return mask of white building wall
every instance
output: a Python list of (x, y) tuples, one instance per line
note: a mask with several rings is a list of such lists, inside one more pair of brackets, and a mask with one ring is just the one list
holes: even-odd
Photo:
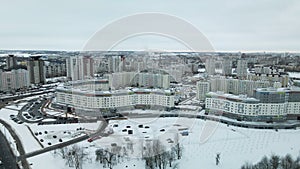
[(59, 103), (67, 104), (83, 108), (110, 108), (121, 107), (137, 105), (148, 105), (170, 107), (174, 107), (174, 96), (169, 96), (158, 94), (134, 94), (114, 95), (106, 97), (91, 97), (84, 95), (70, 94), (63, 92), (58, 92), (60, 91), (56, 92), (56, 101)]
[(252, 115), (257, 116), (255, 115), (266, 116), (280, 116), (290, 114), (300, 114), (300, 102), (296, 102), (276, 103), (262, 103), (254, 104), (241, 102), (229, 101), (225, 99), (217, 98), (206, 98), (206, 108), (215, 111), (225, 112), (229, 113), (245, 115)]

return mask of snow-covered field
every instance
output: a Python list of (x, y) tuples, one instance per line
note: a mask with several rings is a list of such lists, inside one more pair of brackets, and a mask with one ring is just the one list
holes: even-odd
[(289, 77), (292, 78), (300, 78), (300, 73), (298, 72), (288, 72)]
[[(184, 146), (183, 158), (179, 162), (180, 168), (199, 169), (197, 168), (212, 169), (232, 169), (239, 168), (246, 162), (256, 163), (265, 155), (270, 155), (273, 153), (284, 156), (288, 153), (295, 157), (299, 155), (300, 151), (300, 130), (280, 130), (277, 132), (274, 130), (264, 130), (240, 128), (216, 122), (185, 118), (134, 118), (136, 119), (110, 121), (110, 127), (114, 128), (114, 133), (107, 137), (103, 137), (92, 142), (84, 141), (77, 144), (84, 147), (86, 152), (88, 152), (88, 160), (84, 163), (83, 168), (97, 168), (102, 167), (95, 160), (95, 151), (99, 148), (105, 148), (110, 147), (112, 142), (122, 146), (126, 145), (130, 139), (134, 146), (134, 151), (130, 152), (129, 158), (125, 158), (123, 162), (113, 167), (116, 169), (131, 168), (144, 168), (144, 161), (139, 159), (142, 147), (145, 140), (159, 139), (167, 148), (172, 146), (175, 136), (182, 131), (189, 131), (189, 136), (179, 136), (180, 143)], [(30, 127), (33, 133), (41, 133), (36, 136), (38, 140), (43, 139), (42, 145), (46, 147), (50, 141), (51, 145), (59, 143), (59, 137), (64, 141), (69, 140), (79, 135), (82, 132), (77, 128), (84, 128), (88, 131), (96, 130), (100, 123), (95, 123), (56, 125), (43, 125), (39, 126), (36, 124), (18, 124), (11, 120), (9, 116), (17, 114), (17, 111), (5, 108), (0, 110), (0, 118), (6, 120), (14, 129), (22, 140), (26, 152), (31, 152), (42, 148), (38, 141), (32, 135), (27, 127)], [(56, 168), (61, 169), (68, 168), (60, 156), (54, 154), (54, 152), (49, 152), (41, 155), (29, 158), (29, 162), (33, 163), (32, 168), (37, 169), (43, 168), (48, 169)], [(215, 157), (218, 152), (221, 155), (219, 167), (215, 165)], [(203, 142), (199, 139), (207, 136), (207, 141)], [(127, 131), (132, 129), (132, 135)], [(153, 113), (149, 111), (141, 111), (142, 112)], [(16, 109), (12, 105), (10, 108)], [(54, 134), (58, 137), (53, 138)], [(134, 113), (139, 113), (135, 110)]]
[[(128, 121), (112, 121), (110, 125), (118, 124), (118, 127), (114, 127), (114, 134), (106, 138), (102, 138), (90, 143), (85, 141), (78, 144), (86, 147), (86, 151), (90, 152), (89, 157), (91, 161), (85, 163), (82, 168), (98, 168), (101, 166), (95, 160), (95, 149), (109, 147), (111, 143), (124, 144), (126, 138), (140, 141), (146, 137), (150, 139), (158, 137), (167, 144), (166, 139), (171, 137), (177, 132), (180, 127), (184, 128), (188, 128), (189, 136), (180, 136), (180, 140), (184, 147), (183, 157), (179, 162), (180, 168), (199, 169), (197, 168), (212, 169), (231, 169), (240, 168), (246, 161), (251, 162), (257, 162), (265, 155), (277, 154), (282, 155), (289, 153), (295, 157), (299, 155), (300, 145), (299, 139), (300, 137), (300, 130), (280, 130), (277, 132), (274, 130), (263, 130), (240, 128), (226, 125), (215, 122), (183, 118), (179, 119), (175, 118), (168, 118), (150, 119), (131, 119)], [(33, 163), (33, 168), (69, 168), (64, 165), (64, 161), (58, 156), (54, 156), (52, 152), (46, 154), (30, 158), (29, 161)], [(127, 167), (130, 168), (144, 168), (144, 161), (138, 159), (138, 147), (141, 147), (139, 142), (134, 142), (136, 152), (132, 153), (132, 158), (121, 163), (113, 168), (119, 169)], [(217, 126), (215, 130), (207, 130), (204, 132), (211, 132), (211, 137), (205, 142), (201, 144), (200, 139), (204, 126)], [(215, 166), (215, 158), (217, 153), (221, 153), (220, 166)], [(128, 126), (134, 131), (132, 135), (121, 131)], [(150, 128), (138, 128), (139, 123)], [(161, 129), (165, 129), (167, 132), (160, 132)], [(142, 133), (146, 131), (148, 133)]]
[[(81, 123), (71, 124), (49, 125), (37, 125), (36, 123), (32, 124), (28, 124), (24, 123), (22, 124), (18, 124), (12, 120), (10, 119), (10, 115), (14, 115), (16, 116), (18, 112), (13, 110), (7, 109), (6, 110), (5, 108), (0, 110), (0, 118), (4, 120), (9, 124), (10, 124), (22, 141), (22, 143), (26, 153), (27, 153), (41, 149), (43, 148), (40, 144), (31, 133), (29, 129), (30, 128), (31, 129), (33, 133), (37, 133), (41, 132), (42, 134), (37, 135), (38, 140), (42, 139), (45, 141), (41, 144), (45, 147), (50, 146), (48, 145), (49, 141), (52, 145), (59, 143), (59, 142), (60, 137), (63, 141), (66, 141), (79, 136), (81, 135), (82, 131), (78, 131), (77, 129), (82, 128), (90, 130), (94, 130), (97, 129), (100, 124), (100, 122), (96, 123)], [(57, 138), (53, 138), (53, 134), (57, 136)], [(45, 131), (47, 131), (47, 134), (45, 134)]]

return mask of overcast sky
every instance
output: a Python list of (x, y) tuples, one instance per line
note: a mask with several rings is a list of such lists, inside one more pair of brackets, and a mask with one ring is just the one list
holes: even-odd
[[(0, 11), (0, 49), (39, 49), (62, 50), (81, 50), (90, 37), (96, 32), (109, 23), (122, 17), (138, 13), (149, 12), (160, 12), (173, 15), (183, 19), (197, 27), (209, 40), (217, 51), (300, 51), (300, 0), (192, 0), (188, 1), (178, 0), (153, 0), (149, 1), (137, 0), (54, 0), (0, 0), (1, 4)], [(147, 35), (130, 39), (121, 43), (116, 49), (130, 50), (135, 49), (139, 50), (154, 49), (180, 50), (185, 48), (182, 44), (164, 37), (152, 36)]]

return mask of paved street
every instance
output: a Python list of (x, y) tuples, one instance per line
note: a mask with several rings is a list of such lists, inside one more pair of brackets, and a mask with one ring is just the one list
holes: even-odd
[(16, 169), (20, 168), (18, 167), (16, 162), (16, 158), (13, 153), (11, 149), (10, 150), (10, 146), (3, 133), (0, 130), (0, 158), (3, 164), (0, 165), (0, 169)]
[(10, 125), (4, 121), (5, 120), (0, 119), (0, 123), (6, 127), (10, 133), (12, 137), (13, 137), (16, 142), (18, 151), (19, 151), (20, 155), (19, 159), (21, 160), (23, 168), (25, 169), (29, 169), (29, 165), (25, 157), (23, 156), (25, 156), (25, 152), (24, 148), (20, 139)]

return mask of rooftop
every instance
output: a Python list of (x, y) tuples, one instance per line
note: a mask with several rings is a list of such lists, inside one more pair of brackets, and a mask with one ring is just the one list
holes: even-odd
[(219, 92), (210, 92), (206, 94), (208, 97), (219, 98), (240, 102), (249, 102), (247, 103), (251, 102), (258, 103), (259, 101), (260, 100), (251, 97), (247, 97), (247, 95), (235, 95), (222, 92), (218, 91)]

